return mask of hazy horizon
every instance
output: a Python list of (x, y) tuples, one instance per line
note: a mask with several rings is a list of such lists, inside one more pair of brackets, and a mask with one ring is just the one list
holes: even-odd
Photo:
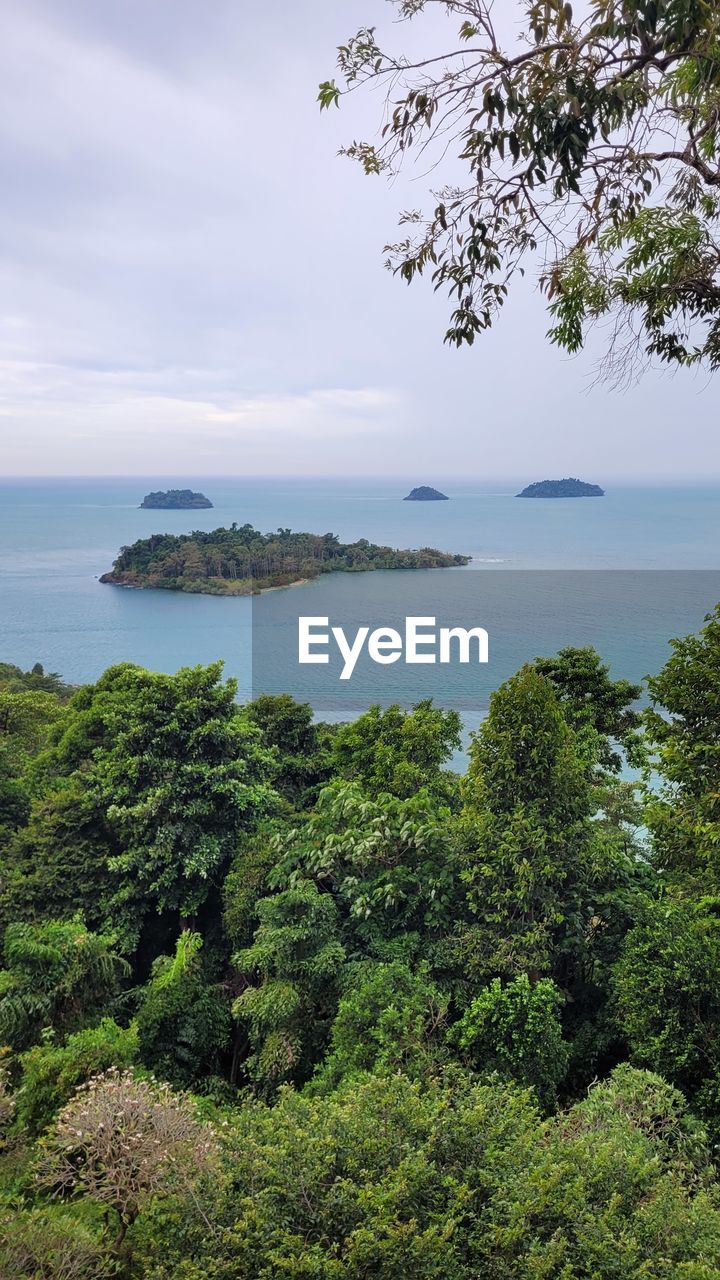
[(370, 180), (335, 154), (340, 143), (376, 133), (378, 96), (357, 94), (341, 111), (319, 114), (317, 83), (334, 73), (335, 47), (362, 23), (374, 25), (401, 49), (430, 25), (448, 29), (440, 13), (422, 24), (394, 26), (385, 0), (309, 0), (246, 10), (226, 0), (207, 8), (198, 0), (125, 0), (9, 0), (0, 55), (6, 110), (0, 114), (0, 149), (6, 188), (0, 220), (0, 468), (6, 476), (213, 475), (390, 476), (429, 484), (461, 472), (486, 480), (576, 475), (597, 482), (707, 483), (720, 477), (713, 383), (703, 374), (650, 372), (624, 395), (591, 385), (599, 347), (571, 361), (547, 343), (543, 304), (531, 283), (512, 298), (497, 328), (460, 353), (442, 346), (450, 303), (425, 280), (409, 289), (382, 269), (382, 246), (394, 236), (400, 209), (425, 203), (427, 179)]
[[(435, 471), (431, 476), (414, 476), (406, 471), (385, 471), (381, 473), (343, 472), (332, 473), (234, 472), (199, 474), (201, 473), (139, 472), (86, 473), (10, 473), (0, 477), (0, 485), (4, 482), (107, 481), (143, 481), (156, 483), (166, 481), (168, 486), (194, 486), (211, 481), (257, 480), (279, 483), (294, 481), (337, 481), (378, 483), (384, 481), (405, 485), (408, 489), (423, 484), (431, 484), (436, 487), (451, 484), (466, 486), (487, 484), (515, 486), (535, 480), (562, 479), (572, 476), (569, 471), (544, 475), (519, 472), (513, 474), (455, 475)], [(627, 474), (620, 476), (596, 473), (592, 476), (584, 475), (572, 477), (594, 483), (607, 484), (617, 488), (714, 488), (720, 484), (720, 475), (670, 477), (666, 475), (657, 477)]]

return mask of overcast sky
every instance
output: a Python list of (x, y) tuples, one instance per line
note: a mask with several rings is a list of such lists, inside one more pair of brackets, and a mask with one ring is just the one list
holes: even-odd
[(335, 153), (342, 142), (373, 134), (381, 103), (360, 94), (347, 110), (319, 115), (316, 84), (334, 73), (335, 46), (363, 21), (387, 31), (392, 14), (385, 0), (52, 0), (5, 0), (0, 48), (2, 202), (0, 206), (0, 472), (11, 474), (372, 474), (493, 477), (579, 474), (589, 479), (706, 477), (719, 473), (717, 383), (695, 375), (649, 375), (628, 394), (591, 390), (593, 359), (569, 360), (545, 344), (543, 307), (531, 289), (509, 307), (497, 331), (460, 354), (442, 346), (449, 303), (423, 283), (408, 289), (382, 270), (382, 246), (394, 236), (397, 212), (422, 201), (427, 183), (370, 180)]

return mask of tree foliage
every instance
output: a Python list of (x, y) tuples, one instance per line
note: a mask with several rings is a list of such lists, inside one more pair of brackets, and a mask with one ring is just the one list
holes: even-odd
[(50, 1125), (61, 1107), (69, 1101), (77, 1089), (95, 1075), (115, 1068), (122, 1069), (134, 1064), (139, 1056), (136, 1026), (122, 1027), (110, 1017), (103, 1017), (96, 1026), (88, 1026), (70, 1035), (61, 1044), (54, 1043), (52, 1039), (35, 1046), (21, 1055), (19, 1084), (15, 1098), (15, 1117), (18, 1131), (38, 1136)]
[(284, 1081), (306, 1077), (318, 1039), (322, 1041), (329, 1019), (334, 1011), (339, 973), (346, 954), (337, 937), (337, 911), (329, 895), (321, 895), (312, 883), (299, 881), (290, 888), (258, 904), (259, 925), (252, 946), (236, 954), (235, 965), (243, 972), (261, 979), (260, 985), (248, 985), (235, 1001), (234, 1014), (248, 1025), (253, 1052), (248, 1062), (248, 1070), (263, 1088), (271, 1090)]
[(0, 1215), (0, 1272), (6, 1280), (28, 1280), (36, 1277), (50, 1280), (111, 1280), (118, 1271), (103, 1249), (92, 1227), (62, 1206), (45, 1205)]
[(618, 750), (620, 745), (633, 761), (639, 758), (641, 714), (633, 706), (642, 693), (641, 686), (623, 679), (611, 680), (608, 667), (593, 648), (569, 648), (561, 649), (554, 657), (537, 659), (534, 665), (552, 684), (570, 724), (581, 737), (589, 738), (588, 752), (592, 759), (596, 752), (601, 767), (618, 774), (622, 765), (622, 757)]
[(657, 858), (663, 867), (685, 873), (709, 874), (715, 886), (720, 878), (720, 810), (717, 803), (720, 790), (720, 604), (708, 618), (700, 634), (672, 641), (673, 653), (661, 673), (648, 682), (654, 704), (647, 716), (649, 735), (655, 750), (655, 763), (666, 783), (661, 794), (652, 798), (647, 808), (647, 817), (653, 833)]
[(274, 779), (275, 788), (293, 805), (306, 806), (314, 801), (321, 786), (329, 780), (332, 774), (332, 763), (330, 752), (333, 731), (330, 726), (313, 724), (313, 710), (308, 704), (299, 703), (289, 695), (275, 695), (265, 694), (259, 696), (250, 703), (247, 710), (249, 720), (260, 729), (264, 743), (278, 754), (278, 770)]
[(0, 1043), (7, 1043), (17, 1051), (24, 1049), (40, 1038), (43, 1028), (50, 1026), (61, 1032), (76, 1030), (110, 1001), (117, 990), (122, 976), (129, 972), (129, 965), (115, 950), (115, 938), (89, 932), (81, 921), (67, 922), (49, 920), (38, 924), (12, 923), (5, 931), (3, 950), (4, 966), (0, 971)]
[(433, 706), (432, 700), (424, 700), (405, 713), (397, 704), (386, 708), (374, 706), (352, 723), (341, 726), (332, 743), (333, 762), (337, 774), (361, 785), (370, 795), (391, 794), (405, 800), (423, 788), (450, 803), (455, 795), (457, 778), (445, 768), (460, 745), (461, 720), (458, 713)]
[(154, 962), (151, 978), (144, 988), (136, 1017), (140, 1058), (144, 1064), (177, 1087), (199, 1086), (204, 1078), (220, 1074), (222, 1057), (229, 1048), (231, 1024), (229, 1001), (217, 983), (212, 983), (203, 965), (202, 952), (203, 940), (199, 934), (184, 930), (178, 939), (174, 956), (161, 956)]
[(720, 1123), (720, 1041), (718, 1037), (720, 966), (720, 921), (699, 904), (666, 899), (647, 909), (646, 917), (628, 933), (612, 978), (618, 1016), (635, 1061), (656, 1071), (685, 1091), (717, 1133)]
[(213, 1233), (174, 1221), (170, 1232), (156, 1216), (150, 1280), (225, 1280), (268, 1280), (275, 1275), (326, 1280), (406, 1280), (409, 1272), (425, 1280), (473, 1280), (480, 1275), (505, 1280), (591, 1276), (604, 1280), (640, 1280), (649, 1274), (661, 1280), (713, 1280), (720, 1263), (720, 1235), (716, 1190), (709, 1167), (707, 1147), (680, 1094), (652, 1074), (624, 1068), (566, 1112), (541, 1122), (526, 1092), (499, 1083), (420, 1086), (401, 1075), (354, 1078), (325, 1099), (284, 1090), (274, 1108), (252, 1106), (242, 1109), (224, 1134), (223, 1147), (233, 1180), (220, 1189), (212, 1208)]
[[(72, 696), (45, 730), (29, 737), (13, 776), (26, 802), (0, 833), (0, 903), (5, 931), (0, 1000), (0, 1273), (36, 1280), (293, 1280), (405, 1280), (410, 1270), (426, 1280), (575, 1280), (715, 1280), (720, 1273), (718, 989), (717, 778), (718, 616), (699, 635), (677, 642), (665, 670), (650, 683), (654, 706), (639, 726), (633, 685), (613, 679), (594, 649), (568, 650), (525, 667), (495, 692), (462, 777), (448, 769), (457, 741), (457, 718), (430, 703), (371, 710), (346, 727), (315, 726), (308, 707), (277, 697), (241, 709), (217, 666), (162, 677), (123, 665)], [(638, 758), (650, 746), (651, 785), (633, 802), (615, 756)]]
[(560, 931), (583, 929), (582, 915), (590, 865), (592, 796), (585, 759), (550, 681), (533, 667), (525, 667), (492, 696), (489, 715), (473, 739), (467, 785), (469, 803), (476, 816), (467, 828), (464, 878), (469, 886), (468, 900), (477, 917), (486, 973), (548, 973)]
[(341, 997), (333, 1023), (327, 1055), (312, 1084), (315, 1090), (326, 1091), (349, 1077), (367, 1072), (392, 1073), (402, 1069), (406, 1074), (423, 1076), (438, 1069), (444, 1060), (443, 1043), (447, 1029), (449, 999), (432, 980), (427, 964), (421, 963), (415, 971), (399, 960), (388, 963), (363, 964), (359, 974), (352, 973), (348, 976), (346, 993)]
[(296, 876), (311, 877), (320, 888), (331, 893), (341, 912), (343, 935), (351, 948), (384, 951), (385, 944), (401, 938), (409, 940), (420, 936), (429, 941), (449, 926), (456, 904), (459, 887), (459, 866), (454, 855), (449, 812), (423, 789), (409, 799), (399, 799), (387, 793), (371, 798), (359, 784), (336, 781), (321, 793), (317, 805), (306, 822), (277, 837), (274, 882), (281, 885)]
[[(720, 16), (711, 0), (595, 0), (575, 8), (563, 0), (520, 0), (502, 8), (481, 0), (392, 0), (398, 17), (419, 28), (403, 42), (381, 39), (375, 27), (364, 26), (338, 50), (339, 83), (327, 81), (320, 86), (320, 107), (330, 107), (358, 88), (379, 89), (386, 95), (380, 142), (355, 141), (343, 150), (369, 173), (394, 175), (411, 161), (434, 182), (429, 210), (407, 209), (400, 219), (408, 234), (387, 248), (389, 266), (408, 282), (425, 273), (454, 300), (446, 341), (459, 345), (471, 342), (494, 322), (519, 274), (537, 273), (550, 310), (550, 339), (569, 353), (581, 349), (590, 326), (602, 318), (611, 322), (607, 372), (621, 382), (633, 374), (638, 354), (679, 365), (720, 364), (718, 108), (720, 104)], [(448, 31), (440, 28), (438, 10), (446, 16)]]
[(183, 669), (173, 676), (152, 673), (126, 663), (109, 669), (98, 683), (76, 694), (56, 742), (34, 762), (38, 784), (58, 793), (68, 786), (83, 796), (83, 818), (89, 808), (106, 845), (106, 865), (116, 881), (111, 912), (132, 940), (149, 910), (193, 918), (233, 852), (239, 832), (253, 826), (272, 805), (272, 761), (235, 703), (236, 682), (222, 682), (220, 662), (204, 668)]
[(503, 986), (497, 978), (473, 1000), (454, 1032), (461, 1048), (468, 1052), (471, 1061), (479, 1070), (496, 1071), (502, 1076), (535, 1088), (541, 1101), (549, 1106), (556, 1101), (557, 1088), (566, 1073), (569, 1057), (569, 1047), (563, 1039), (560, 1016), (563, 1000), (554, 983), (547, 978), (531, 984), (526, 974)]

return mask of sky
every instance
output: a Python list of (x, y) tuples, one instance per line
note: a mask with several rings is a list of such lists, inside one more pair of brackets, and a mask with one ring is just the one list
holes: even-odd
[(338, 112), (318, 112), (317, 85), (334, 74), (335, 47), (364, 23), (401, 48), (417, 34), (394, 26), (388, 0), (209, 0), (5, 0), (0, 48), (0, 168), (0, 475), (387, 475), (425, 484), (446, 476), (493, 477), (579, 475), (591, 481), (708, 479), (720, 473), (717, 439), (717, 384), (698, 374), (651, 372), (624, 394), (593, 386), (593, 353), (572, 360), (547, 345), (545, 311), (533, 285), (516, 294), (495, 331), (459, 353), (442, 345), (450, 305), (425, 282), (408, 288), (383, 269), (383, 245), (394, 239), (400, 210), (424, 203), (429, 180), (415, 173), (393, 183), (368, 177), (336, 152), (341, 144), (375, 135), (383, 103), (373, 93), (356, 95)]

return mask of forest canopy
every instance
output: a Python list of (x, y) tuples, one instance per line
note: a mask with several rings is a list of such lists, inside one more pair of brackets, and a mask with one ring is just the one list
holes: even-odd
[[(717, 705), (720, 694), (720, 605), (699, 634), (675, 641), (667, 665), (649, 683), (650, 708), (638, 710), (639, 686), (613, 676), (593, 648), (568, 648), (525, 665), (493, 694), (487, 717), (473, 730), (465, 773), (453, 770), (461, 729), (457, 713), (435, 705), (374, 707), (346, 724), (325, 724), (286, 694), (242, 705), (219, 663), (160, 675), (126, 662), (79, 690), (28, 688), (10, 669), (0, 787), (0, 1272), (5, 1280), (364, 1280), (461, 1280), (591, 1276), (601, 1280), (717, 1280), (720, 1276), (720, 977)], [(645, 781), (628, 781), (628, 763), (646, 769)]]

